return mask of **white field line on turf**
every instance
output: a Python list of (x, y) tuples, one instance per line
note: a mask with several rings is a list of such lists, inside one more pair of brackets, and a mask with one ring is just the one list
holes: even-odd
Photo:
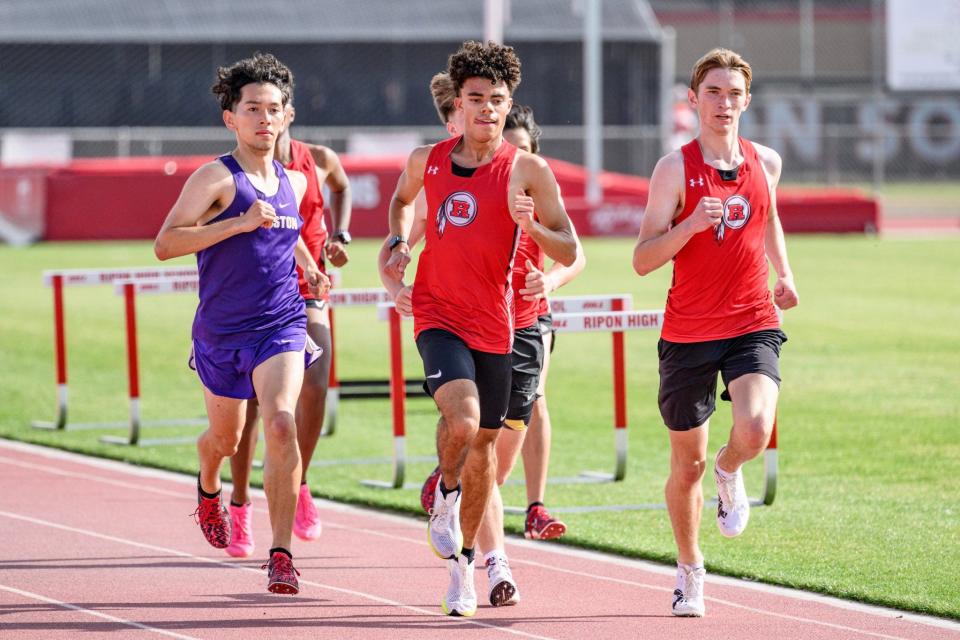
[[(960, 632), (960, 624), (946, 619), (851, 601), (785, 587), (708, 574), (707, 583), (730, 586), (793, 599), (813, 602), (839, 609), (852, 611)], [(0, 439), (0, 446), (45, 457), (69, 460), (76, 463), (124, 474), (169, 481), (196, 487), (193, 477), (164, 470), (136, 467), (117, 461), (103, 459), (25, 443)], [(598, 551), (574, 548), (508, 537), (509, 544), (534, 551), (572, 557), (625, 567), (675, 578), (675, 568), (647, 561), (623, 557)], [(424, 525), (414, 517), (391, 514), (321, 499), (314, 499), (322, 508), (346, 514), (361, 514), (415, 529)], [(105, 478), (94, 478), (84, 474), (62, 472), (66, 475), (179, 497), (183, 494)], [(425, 542), (374, 530), (331, 524), (331, 528), (339, 528), (426, 546)], [(58, 470), (4, 458), (0, 459), (29, 468), (57, 474)], [(510, 560), (514, 562), (535, 565), (558, 571), (563, 571), (551, 565), (538, 565), (534, 561)], [(579, 574), (601, 581), (610, 580), (607, 576), (587, 573)], [(663, 589), (658, 586), (634, 582), (635, 586)], [(251, 491), (264, 499), (263, 491), (255, 489)]]
[(120, 624), (156, 633), (167, 636), (184, 640), (198, 640), (192, 636), (184, 635), (106, 614), (54, 599), (38, 594), (18, 589), (0, 584), (0, 589), (23, 597), (36, 600), (74, 611)]
[[(205, 563), (254, 573), (263, 576), (263, 571), (256, 568), (200, 556), (178, 550), (119, 537), (39, 519), (24, 515), (0, 510), (0, 516), (33, 524), (116, 543)], [(343, 594), (374, 601), (384, 605), (392, 606), (437, 618), (448, 619), (446, 615), (433, 611), (363, 592), (302, 579), (300, 583)], [(538, 635), (482, 622), (467, 618), (455, 618), (460, 623), (465, 623), (487, 629), (538, 640), (557, 640), (551, 637)]]

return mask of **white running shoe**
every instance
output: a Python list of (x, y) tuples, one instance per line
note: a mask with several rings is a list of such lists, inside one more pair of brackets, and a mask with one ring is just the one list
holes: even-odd
[(719, 450), (715, 459), (714, 475), (717, 488), (717, 522), (721, 533), (727, 537), (734, 537), (742, 533), (746, 527), (750, 516), (750, 506), (743, 479), (743, 475), (741, 470), (731, 473), (724, 472), (727, 477), (723, 478), (720, 473), (717, 462), (726, 446)]
[(672, 611), (673, 615), (681, 617), (704, 617), (705, 609), (703, 594), (703, 587), (705, 575), (704, 567), (688, 568), (678, 565), (677, 570), (677, 585), (673, 594)]
[(455, 559), (462, 551), (463, 539), (460, 527), (459, 514), (461, 491), (459, 487), (444, 497), (441, 491), (442, 483), (442, 477), (434, 494), (434, 501), (428, 525), (428, 538), (431, 548), (438, 557), (445, 559)]
[(457, 558), (447, 560), (450, 583), (445, 597), (442, 602), (442, 608), (445, 614), (452, 616), (472, 617), (476, 613), (477, 605), (477, 600), (474, 582), (474, 561), (469, 561), (463, 554)]
[(498, 555), (490, 558), (486, 561), (486, 569), (488, 577), (490, 604), (495, 607), (517, 605), (520, 600), (519, 592), (511, 571), (506, 556)]

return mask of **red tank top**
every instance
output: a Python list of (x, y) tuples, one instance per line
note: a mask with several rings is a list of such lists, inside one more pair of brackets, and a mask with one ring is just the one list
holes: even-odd
[(545, 298), (533, 301), (524, 300), (519, 291), (524, 288), (527, 272), (526, 261), (530, 260), (539, 270), (543, 271), (545, 261), (543, 249), (526, 233), (521, 233), (512, 274), (512, 287), (514, 299), (514, 325), (516, 330), (528, 328), (536, 324), (539, 316), (547, 313), (548, 306)]
[[(300, 212), (303, 222), (300, 235), (304, 240), (310, 253), (320, 268), (325, 272), (324, 260), (322, 251), (328, 236), (323, 214), (324, 203), (322, 189), (317, 176), (316, 164), (308, 145), (298, 141), (290, 139), (291, 161), (285, 167), (304, 173), (307, 179), (307, 188), (300, 205)], [(316, 298), (309, 290), (301, 269), (297, 267), (300, 294), (306, 299)], [(328, 300), (328, 293), (324, 293), (320, 299)]]
[(513, 329), (513, 309), (510, 276), (520, 230), (509, 213), (507, 196), (516, 147), (503, 140), (490, 162), (477, 168), (470, 178), (453, 175), (450, 154), (459, 141), (458, 137), (435, 144), (429, 155), (424, 172), (424, 188), (427, 200), (425, 247), (419, 259), (412, 295), (415, 334), (431, 328), (445, 329), (463, 339), (469, 348), (488, 353), (508, 354), (512, 351)]
[(662, 336), (665, 340), (686, 343), (730, 338), (765, 329), (777, 328), (779, 323), (768, 286), (768, 267), (765, 252), (765, 234), (770, 205), (769, 186), (759, 157), (754, 147), (748, 140), (740, 138), (739, 142), (744, 158), (735, 180), (723, 181), (717, 170), (704, 162), (701, 149), (696, 139), (682, 147), (684, 162), (685, 192), (684, 208), (673, 224), (679, 223), (690, 215), (704, 195), (723, 200), (723, 220), (716, 229), (708, 229), (693, 236), (674, 258), (673, 280), (668, 294)]

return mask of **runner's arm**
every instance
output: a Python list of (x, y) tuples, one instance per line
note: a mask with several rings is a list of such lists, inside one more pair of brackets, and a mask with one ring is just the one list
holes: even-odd
[(332, 149), (318, 145), (310, 145), (309, 149), (317, 165), (318, 178), (329, 188), (331, 223), (332, 232), (324, 248), (327, 259), (336, 267), (343, 267), (349, 259), (345, 245), (335, 237), (342, 231), (349, 231), (352, 212), (352, 195), (350, 189), (349, 181), (338, 156)]
[(571, 230), (575, 238), (577, 250), (577, 257), (572, 265), (567, 266), (555, 261), (546, 272), (542, 272), (533, 265), (529, 260), (527, 265), (528, 271), (525, 281), (524, 288), (517, 292), (527, 300), (534, 300), (545, 297), (574, 279), (584, 268), (586, 264), (586, 260), (581, 243), (575, 229), (571, 223)]
[(381, 280), (386, 279), (402, 283), (405, 266), (409, 263), (410, 246), (407, 242), (413, 224), (414, 212), (413, 204), (423, 185), (423, 173), (425, 164), (430, 152), (431, 146), (423, 146), (413, 151), (409, 157), (405, 168), (398, 181), (396, 189), (389, 206), (389, 237), (399, 236), (405, 240), (394, 247), (387, 261), (380, 270)]
[(157, 259), (164, 260), (198, 252), (234, 235), (250, 231), (262, 226), (270, 226), (276, 217), (271, 206), (259, 200), (246, 214), (209, 224), (205, 224), (224, 210), (235, 192), (231, 174), (218, 162), (211, 162), (201, 167), (188, 178), (179, 197), (164, 221), (155, 240), (154, 248)]
[(348, 177), (337, 154), (330, 149), (316, 145), (311, 145), (311, 150), (318, 165), (325, 174), (324, 184), (329, 188), (331, 220), (333, 232), (348, 230), (352, 215), (352, 194)]
[[(402, 278), (398, 280), (384, 277), (384, 268), (391, 255), (389, 245), (393, 236), (388, 236), (383, 243), (378, 255), (378, 270), (381, 276), (382, 283), (390, 295), (396, 302), (402, 313), (408, 311), (405, 307), (404, 302), (409, 296), (409, 291), (403, 296), (399, 296), (404, 289), (412, 289), (405, 285)], [(427, 207), (425, 193), (422, 189), (415, 199), (414, 208), (414, 219), (407, 240), (408, 247), (412, 250), (425, 235)]]
[[(518, 152), (515, 168), (519, 174), (517, 182), (512, 180), (508, 200), (511, 213), (518, 224), (543, 250), (548, 257), (568, 267), (573, 265), (577, 258), (577, 241), (562, 200), (557, 182), (547, 163), (538, 156), (524, 152)], [(537, 219), (532, 218), (535, 209)]]
[(672, 259), (694, 233), (690, 226), (682, 223), (671, 227), (672, 222), (680, 210), (684, 179), (682, 154), (674, 152), (660, 159), (653, 172), (650, 182), (648, 200), (642, 220), (638, 240), (633, 253), (633, 266), (638, 275), (647, 275)]
[(775, 304), (781, 309), (788, 309), (800, 303), (787, 255), (785, 240), (777, 209), (776, 192), (782, 169), (782, 161), (776, 150), (760, 145), (755, 145), (767, 175), (770, 192), (770, 205), (765, 236), (765, 252), (777, 276), (773, 291)]

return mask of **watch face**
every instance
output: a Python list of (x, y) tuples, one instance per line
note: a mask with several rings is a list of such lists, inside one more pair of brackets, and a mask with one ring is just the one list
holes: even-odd
[(346, 231), (340, 231), (333, 237), (338, 240), (343, 244), (349, 244), (352, 239), (350, 234)]

